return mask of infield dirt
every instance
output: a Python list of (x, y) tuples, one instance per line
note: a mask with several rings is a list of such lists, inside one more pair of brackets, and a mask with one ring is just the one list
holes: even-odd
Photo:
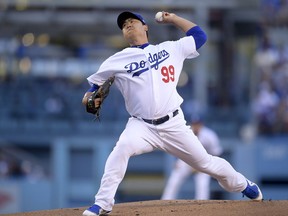
[[(262, 201), (258, 202), (249, 200), (245, 201), (217, 200), (198, 201), (196, 200), (173, 200), (169, 201), (158, 200), (135, 202), (116, 204), (113, 209), (111, 216), (180, 216), (251, 216), (288, 216), (288, 200), (266, 201)], [(82, 216), (82, 212), (88, 207), (81, 207), (77, 208), (70, 208), (39, 211), (11, 214), (5, 214), (8, 216)]]

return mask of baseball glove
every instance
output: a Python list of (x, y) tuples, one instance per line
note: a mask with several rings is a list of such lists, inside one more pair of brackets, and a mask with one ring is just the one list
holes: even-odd
[[(86, 106), (86, 111), (95, 115), (96, 119), (100, 120), (100, 110), (103, 102), (108, 95), (110, 90), (110, 88), (114, 81), (115, 77), (113, 76), (114, 77), (109, 77), (99, 88), (99, 89), (94, 91), (88, 98)], [(95, 104), (94, 100), (98, 98), (100, 98), (100, 105), (96, 107)]]

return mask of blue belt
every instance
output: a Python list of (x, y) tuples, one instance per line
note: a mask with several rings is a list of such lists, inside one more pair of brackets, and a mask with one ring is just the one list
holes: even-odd
[[(144, 122), (155, 125), (159, 125), (169, 120), (170, 116), (169, 118), (169, 115), (166, 115), (166, 116), (156, 119), (146, 119), (142, 118)], [(177, 110), (176, 110), (172, 113), (174, 118), (179, 112), (178, 108)]]

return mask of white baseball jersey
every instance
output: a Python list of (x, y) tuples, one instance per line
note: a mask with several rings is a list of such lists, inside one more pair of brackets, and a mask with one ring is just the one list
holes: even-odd
[(98, 71), (94, 74), (87, 78), (89, 82), (100, 85), (109, 77), (113, 75), (115, 76), (115, 83), (123, 95), (128, 113), (133, 116), (149, 119), (156, 119), (164, 116), (174, 111), (179, 107), (183, 100), (177, 92), (176, 87), (182, 69), (183, 63), (186, 58), (193, 58), (199, 55), (196, 50), (194, 38), (192, 36), (188, 36), (175, 41), (168, 41), (161, 43), (158, 45), (147, 45), (144, 49), (132, 47), (127, 48), (115, 54), (102, 63)]

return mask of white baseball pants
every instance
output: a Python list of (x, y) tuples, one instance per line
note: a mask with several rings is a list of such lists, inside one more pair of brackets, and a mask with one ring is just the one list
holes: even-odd
[(104, 209), (110, 211), (114, 204), (114, 198), (118, 187), (124, 177), (130, 157), (153, 151), (154, 149), (159, 149), (171, 154), (182, 160), (197, 170), (208, 174), (217, 180), (224, 189), (230, 192), (242, 192), (247, 186), (246, 178), (238, 172), (224, 159), (214, 156), (208, 154), (191, 129), (187, 126), (181, 108), (179, 114), (160, 125), (154, 125), (146, 123), (140, 119), (132, 117), (128, 120), (126, 127), (120, 136), (119, 140), (107, 159), (100, 187), (97, 194), (95, 196), (95, 203)]

